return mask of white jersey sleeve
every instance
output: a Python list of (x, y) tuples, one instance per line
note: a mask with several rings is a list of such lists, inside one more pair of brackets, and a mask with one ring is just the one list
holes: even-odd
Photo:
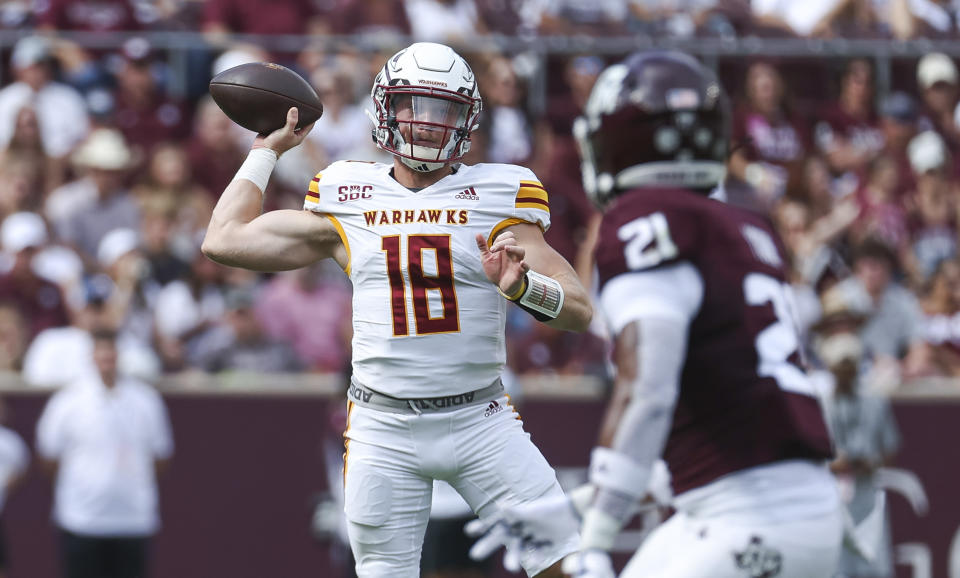
[(508, 192), (513, 198), (505, 200), (505, 206), (512, 210), (510, 216), (495, 225), (488, 238), (488, 244), (491, 244), (496, 235), (505, 228), (514, 224), (523, 223), (530, 223), (538, 225), (544, 233), (550, 226), (549, 196), (543, 185), (533, 172), (526, 168), (512, 165), (479, 165), (473, 168), (477, 171), (490, 167), (484, 176), (488, 178), (500, 178), (507, 177), (513, 188)]
[[(684, 364), (689, 325), (699, 311), (703, 293), (703, 282), (695, 267), (686, 261), (662, 268), (618, 275), (605, 284), (600, 296), (601, 306), (612, 332), (618, 336), (630, 323), (637, 322), (635, 375), (619, 375), (617, 379), (632, 378), (630, 400), (617, 425), (611, 449), (633, 463), (631, 483), (642, 493), (648, 486), (655, 461), (660, 457), (669, 434), (674, 409), (680, 388), (680, 377)], [(594, 505), (623, 523), (622, 499), (616, 492), (601, 486)], [(591, 470), (602, 465), (591, 462)]]

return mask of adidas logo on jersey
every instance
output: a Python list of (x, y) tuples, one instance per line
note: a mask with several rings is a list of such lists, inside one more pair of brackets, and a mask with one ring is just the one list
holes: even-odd
[(478, 195), (473, 186), (467, 189), (457, 194), (454, 198), (460, 199), (478, 201), (480, 200)]
[(500, 404), (494, 399), (488, 406), (484, 414), (484, 417), (489, 417), (503, 410), (504, 406)]

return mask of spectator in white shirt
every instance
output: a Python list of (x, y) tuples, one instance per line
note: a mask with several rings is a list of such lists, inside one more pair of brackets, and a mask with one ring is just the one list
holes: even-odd
[(473, 0), (404, 0), (404, 5), (411, 28), (411, 35), (417, 42), (447, 42), (468, 41), (486, 33), (486, 29)]
[[(96, 373), (92, 358), (94, 346), (93, 334), (106, 329), (113, 330), (118, 327), (115, 315), (110, 306), (111, 295), (115, 292), (114, 284), (107, 275), (99, 274), (86, 279), (82, 306), (73, 313), (72, 325), (52, 328), (41, 331), (27, 348), (23, 361), (22, 377), (27, 384), (36, 387), (59, 387), (67, 385), (82, 375)], [(159, 361), (149, 345), (144, 343), (130, 332), (121, 333), (118, 343), (120, 372), (123, 376), (148, 379), (159, 373)]]
[(484, 85), (487, 91), (485, 104), (488, 108), (485, 112), (489, 133), (489, 142), (487, 146), (487, 161), (498, 163), (526, 164), (531, 160), (535, 152), (534, 131), (529, 118), (523, 107), (524, 91), (512, 62), (506, 57), (498, 56), (491, 59), (486, 68)]
[[(0, 424), (0, 513), (2, 512), (7, 496), (23, 477), (27, 469), (29, 461), (29, 453), (26, 445), (17, 433)], [(0, 534), (0, 578), (6, 578), (7, 556), (3, 536)], [(4, 421), (4, 403), (0, 399), (0, 423)]]
[(16, 81), (0, 91), (0, 147), (8, 145), (14, 133), (17, 115), (24, 105), (32, 103), (35, 108), (45, 151), (49, 157), (63, 158), (87, 136), (90, 126), (84, 99), (75, 89), (52, 80), (52, 53), (50, 40), (35, 35), (20, 39), (14, 47), (11, 59), (11, 65)]
[(144, 578), (147, 574), (149, 540), (159, 529), (157, 474), (172, 456), (173, 443), (167, 411), (159, 394), (147, 384), (117, 376), (116, 333), (101, 331), (94, 334), (93, 358), (96, 372), (59, 391), (49, 400), (37, 425), (37, 452), (43, 463), (56, 477), (53, 518), (60, 533), (62, 575), (66, 578)]

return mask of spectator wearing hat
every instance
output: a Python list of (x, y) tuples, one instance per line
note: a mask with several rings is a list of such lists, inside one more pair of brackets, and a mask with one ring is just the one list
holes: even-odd
[(105, 330), (114, 331), (114, 322), (107, 303), (113, 287), (109, 278), (104, 275), (94, 275), (85, 282), (84, 304), (75, 311), (70, 325), (46, 329), (38, 334), (28, 348), (24, 357), (22, 376), (27, 385), (39, 387), (61, 387), (79, 376), (95, 372), (92, 360), (93, 342), (91, 336), (93, 332)]
[(8, 216), (0, 227), (0, 248), (11, 262), (8, 270), (0, 275), (0, 302), (8, 302), (14, 304), (24, 317), (28, 327), (28, 336), (30, 340), (44, 329), (67, 325), (69, 321), (67, 309), (60, 286), (40, 276), (34, 269), (34, 259), (38, 252), (48, 241), (46, 226), (40, 216), (34, 213), (22, 212)]
[[(11, 247), (20, 246), (24, 243), (31, 243), (32, 251), (29, 263), (31, 271), (41, 278), (58, 285), (62, 291), (68, 310), (75, 302), (75, 293), (83, 273), (83, 263), (79, 256), (70, 248), (49, 239), (47, 226), (40, 216), (28, 211), (17, 211), (21, 216), (15, 218), (13, 222), (19, 222), (12, 230), (17, 232), (9, 234), (21, 236), (21, 241), (10, 240)], [(16, 260), (15, 252), (0, 252), (0, 272), (4, 272), (13, 266)]]
[(112, 325), (120, 333), (121, 369), (125, 374), (147, 379), (155, 377), (159, 372), (159, 359), (153, 351), (154, 331), (153, 309), (160, 286), (151, 276), (150, 263), (142, 251), (140, 236), (137, 231), (127, 228), (117, 228), (105, 235), (99, 245), (97, 255), (98, 263), (113, 284), (106, 304), (110, 314)]
[(91, 371), (92, 334), (101, 330), (119, 331), (118, 347), (120, 372), (125, 376), (147, 379), (155, 378), (161, 369), (159, 359), (152, 346), (152, 312), (140, 284), (144, 279), (145, 261), (138, 251), (138, 237), (135, 231), (128, 229), (119, 229), (109, 232), (100, 244), (97, 257), (99, 265), (110, 274), (97, 274), (85, 279), (80, 304), (75, 308), (70, 326), (47, 329), (38, 334), (24, 356), (22, 377), (28, 384), (36, 386), (61, 386), (77, 376)]
[(289, 344), (272, 338), (267, 335), (262, 324), (255, 314), (254, 306), (256, 301), (254, 291), (247, 287), (234, 287), (226, 293), (225, 300), (226, 311), (223, 323), (204, 335), (195, 347), (192, 364), (209, 372), (236, 371), (258, 373), (276, 373), (300, 371), (305, 366)]
[(929, 369), (929, 351), (923, 338), (922, 314), (915, 296), (894, 279), (900, 267), (896, 254), (889, 246), (873, 239), (868, 239), (855, 248), (852, 265), (853, 275), (837, 284), (845, 291), (860, 295), (869, 305), (871, 313), (860, 332), (866, 360), (874, 365), (875, 372), (892, 381), (924, 375)]
[(84, 175), (80, 180), (65, 185), (51, 194), (46, 203), (45, 210), (63, 240), (74, 245), (89, 263), (94, 263), (100, 241), (110, 230), (121, 227), (138, 228), (140, 218), (138, 205), (124, 185), (124, 178), (128, 169), (134, 164), (134, 158), (121, 133), (110, 129), (97, 129), (72, 156), (73, 162)]
[(115, 75), (117, 87), (114, 96), (115, 107), (113, 112), (115, 125), (124, 135), (127, 142), (139, 158), (146, 158), (160, 142), (182, 140), (190, 132), (186, 111), (182, 103), (166, 96), (158, 84), (154, 51), (148, 41), (141, 37), (133, 37), (122, 45)]
[[(7, 499), (26, 474), (29, 463), (29, 452), (27, 446), (18, 434), (5, 426), (6, 420), (6, 414), (4, 402), (0, 398), (0, 518)], [(8, 560), (4, 536), (0, 533), (0, 578), (6, 578), (7, 574)]]
[(925, 128), (931, 128), (939, 133), (951, 147), (960, 146), (960, 132), (957, 127), (957, 117), (960, 112), (958, 101), (960, 97), (960, 76), (952, 58), (942, 53), (929, 53), (920, 59), (917, 68), (917, 81), (926, 116), (924, 120)]
[[(891, 463), (900, 445), (900, 435), (887, 399), (870, 391), (869, 376), (861, 371), (865, 351), (857, 331), (865, 318), (862, 304), (858, 304), (856, 296), (839, 285), (824, 292), (822, 299), (824, 317), (817, 327), (818, 334), (815, 352), (827, 371), (817, 372), (815, 376), (825, 382), (825, 392), (822, 396), (825, 416), (836, 450), (836, 458), (829, 464), (840, 485), (842, 497), (855, 527), (874, 513), (879, 489), (874, 475), (878, 469)], [(885, 518), (883, 531), (875, 543), (859, 543), (856, 548), (845, 548), (841, 556), (840, 576), (855, 578), (888, 578), (893, 577), (889, 520)], [(870, 561), (857, 551), (858, 547), (876, 552)], [(874, 515), (884, 515), (883, 510)]]
[(35, 109), (45, 152), (51, 157), (61, 159), (67, 156), (86, 136), (89, 130), (89, 120), (83, 98), (76, 90), (66, 85), (53, 81), (51, 40), (37, 36), (29, 36), (21, 39), (15, 44), (10, 62), (16, 81), (0, 90), (0, 146), (7, 146), (13, 137), (18, 113), (26, 104), (32, 104)]
[(913, 207), (914, 221), (912, 225), (910, 249), (907, 259), (904, 263), (917, 286), (922, 286), (941, 260), (953, 258), (957, 253), (957, 205), (955, 198), (957, 191), (951, 176), (950, 152), (940, 135), (934, 131), (926, 131), (913, 138), (907, 148), (917, 188), (910, 199)]
[(145, 578), (148, 574), (148, 552), (151, 538), (160, 527), (157, 476), (173, 455), (173, 441), (168, 415), (162, 399), (155, 389), (142, 382), (120, 375), (115, 332), (100, 330), (92, 334), (92, 372), (74, 378), (48, 401), (37, 424), (36, 448), (43, 465), (55, 476), (53, 519), (59, 533), (63, 577), (68, 578)]

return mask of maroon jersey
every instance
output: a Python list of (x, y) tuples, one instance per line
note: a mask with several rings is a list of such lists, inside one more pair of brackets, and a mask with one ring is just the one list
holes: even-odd
[(133, 4), (130, 0), (51, 0), (38, 3), (38, 23), (60, 30), (70, 30), (94, 32), (123, 31), (140, 30), (143, 24), (137, 19)]
[(845, 111), (838, 105), (834, 104), (823, 111), (815, 129), (815, 138), (816, 144), (823, 152), (830, 153), (838, 146), (838, 141), (843, 140), (850, 144), (857, 152), (875, 154), (883, 150), (885, 142), (883, 132), (878, 119), (872, 114), (862, 119), (854, 117)]
[(735, 208), (685, 190), (635, 190), (617, 198), (605, 213), (596, 254), (601, 286), (618, 275), (686, 261), (697, 269), (704, 283), (701, 307), (689, 327), (687, 350), (672, 426), (663, 457), (670, 467), (676, 494), (701, 486), (723, 475), (754, 466), (792, 458), (827, 459), (833, 452), (819, 404), (800, 362), (799, 344), (785, 271), (784, 248), (769, 222), (761, 215)]

